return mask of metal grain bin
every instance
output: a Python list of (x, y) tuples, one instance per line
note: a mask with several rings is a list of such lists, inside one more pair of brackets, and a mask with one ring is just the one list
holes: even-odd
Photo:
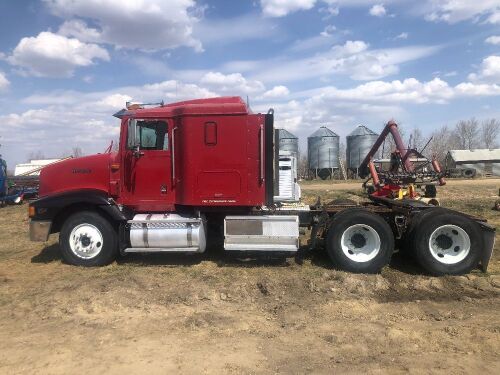
[(355, 172), (370, 150), (373, 145), (376, 141), (379, 135), (374, 132), (363, 125), (359, 125), (357, 128), (346, 137), (346, 154), (347, 168)]
[(299, 145), (298, 143), (299, 141), (297, 137), (286, 130), (284, 129), (276, 129), (278, 130), (279, 142), (279, 151), (287, 151), (293, 153), (297, 156), (299, 152)]
[(339, 168), (339, 136), (329, 129), (325, 127), (321, 127), (308, 138), (308, 162), (309, 168), (315, 175), (325, 179), (333, 174), (333, 171)]

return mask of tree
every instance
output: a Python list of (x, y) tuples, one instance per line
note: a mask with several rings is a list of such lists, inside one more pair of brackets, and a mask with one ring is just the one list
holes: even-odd
[(444, 164), (446, 155), (448, 152), (450, 150), (458, 148), (457, 142), (457, 138), (449, 128), (446, 124), (439, 129), (435, 130), (431, 135), (432, 139), (423, 154), (430, 159), (434, 156), (443, 166)]
[(482, 146), (489, 149), (494, 148), (498, 146), (497, 140), (500, 133), (500, 122), (496, 119), (487, 119), (482, 122), (481, 127), (481, 138)]
[(119, 139), (115, 139), (117, 140), (113, 140), (112, 147), (111, 151), (114, 152), (118, 152), (119, 150)]
[(457, 123), (455, 127), (455, 136), (457, 140), (458, 147), (463, 150), (470, 150), (478, 146), (479, 130), (479, 122), (474, 118), (472, 118), (468, 120), (462, 120)]
[(407, 146), (409, 148), (416, 149), (417, 151), (421, 151), (423, 147), (424, 147), (426, 142), (420, 129), (416, 128), (414, 128), (411, 133), (410, 135), (410, 139)]
[(78, 146), (72, 148), (72, 157), (74, 158), (78, 158), (83, 156), (84, 155), (82, 149)]
[(28, 160), (26, 161), (30, 162), (32, 160), (38, 160), (45, 159), (45, 157), (44, 153), (40, 150), (36, 151), (32, 151), (28, 156)]
[(307, 177), (309, 173), (307, 156), (299, 154), (298, 157), (299, 157), (298, 162), (298, 178), (301, 179), (307, 178)]

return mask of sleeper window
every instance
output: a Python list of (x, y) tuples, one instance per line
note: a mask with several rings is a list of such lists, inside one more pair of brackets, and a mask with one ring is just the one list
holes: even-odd
[(217, 143), (217, 124), (214, 122), (206, 122), (205, 125), (205, 144), (209, 146), (215, 146)]

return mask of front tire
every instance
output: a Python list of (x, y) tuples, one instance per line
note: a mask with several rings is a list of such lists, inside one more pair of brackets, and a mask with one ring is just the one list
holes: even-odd
[(379, 273), (383, 267), (389, 263), (394, 249), (394, 238), (393, 233), (388, 223), (381, 217), (364, 209), (357, 208), (345, 210), (334, 216), (328, 231), (327, 242), (327, 251), (334, 264), (343, 270), (356, 273)]
[(73, 265), (90, 267), (107, 265), (115, 259), (118, 251), (118, 243), (117, 234), (111, 223), (102, 216), (95, 212), (89, 211), (83, 211), (71, 215), (65, 222), (60, 232), (59, 241), (63, 257), (66, 262)]
[(439, 276), (444, 275), (459, 275), (468, 273), (479, 264), (479, 260), (484, 246), (479, 226), (475, 222), (468, 218), (456, 214), (443, 212), (436, 215), (429, 215), (415, 229), (412, 244), (412, 251), (419, 264), (428, 272), (433, 275)]

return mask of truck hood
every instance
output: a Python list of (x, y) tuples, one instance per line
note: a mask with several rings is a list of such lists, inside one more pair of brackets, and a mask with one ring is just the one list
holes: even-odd
[(109, 193), (110, 177), (110, 164), (116, 158), (116, 153), (107, 153), (103, 154), (97, 154), (74, 159), (68, 159), (48, 166), (42, 169), (40, 175), (40, 181), (39, 196), (41, 197), (58, 193), (86, 189), (94, 189)]

